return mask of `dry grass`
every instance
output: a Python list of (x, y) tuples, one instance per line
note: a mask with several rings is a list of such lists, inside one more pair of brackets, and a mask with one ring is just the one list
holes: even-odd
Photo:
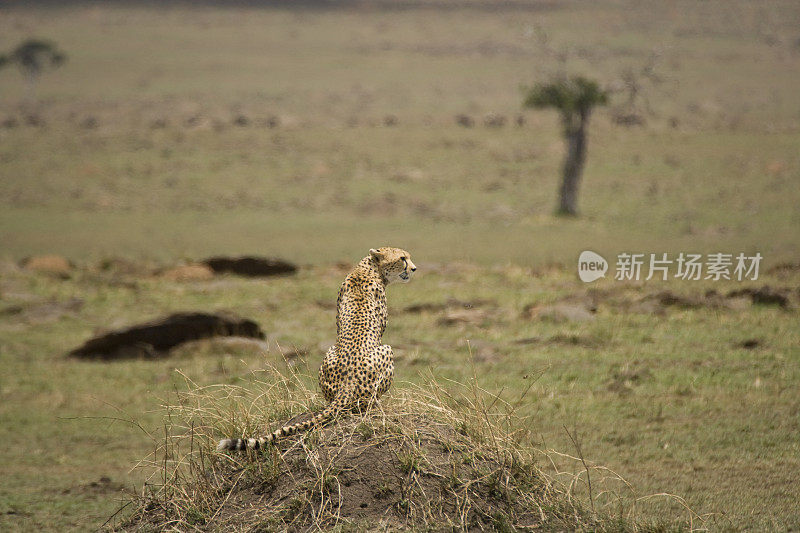
[[(446, 389), (431, 378), (423, 386), (402, 386), (365, 412), (352, 413), (299, 437), (289, 438), (264, 453), (216, 454), (213, 445), (220, 436), (253, 436), (321, 405), (306, 376), (271, 368), (253, 375), (251, 386), (198, 386), (186, 377), (187, 389), (177, 392), (177, 401), (165, 403), (164, 438), (154, 441), (155, 453), (140, 465), (153, 473), (139, 496), (130, 502), (136, 510), (115, 527), (127, 531), (225, 531), (312, 530), (338, 528), (347, 530), (382, 529), (459, 530), (495, 529), (501, 531), (528, 530), (658, 531), (703, 529), (705, 521), (681, 502), (686, 514), (669, 523), (645, 523), (637, 516), (643, 504), (653, 496), (640, 499), (621, 477), (582, 458), (577, 432), (570, 432), (577, 456), (531, 447), (531, 423), (517, 414), (517, 408), (528, 392), (510, 400), (481, 389), (474, 378), (466, 384), (450, 383)], [(575, 474), (556, 467), (565, 461), (581, 469)]]

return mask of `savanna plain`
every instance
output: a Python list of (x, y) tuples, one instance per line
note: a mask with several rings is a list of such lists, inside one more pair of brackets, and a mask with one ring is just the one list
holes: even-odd
[[(800, 527), (800, 323), (797, 312), (800, 290), (800, 7), (795, 1), (605, 2), (372, 2), (281, 7), (106, 3), (0, 7), (0, 52), (31, 36), (52, 39), (68, 55), (66, 64), (43, 74), (33, 90), (13, 68), (0, 69), (0, 514), (0, 531), (96, 530), (153, 477), (165, 425), (165, 410), (185, 388), (217, 384), (248, 387), (270, 367), (298, 373), (309, 388), (324, 351), (335, 339), (335, 294), (348, 269), (374, 246), (397, 245), (410, 251), (419, 271), (410, 284), (388, 288), (389, 324), (383, 340), (395, 347), (395, 393), (431, 379), (454, 394), (469, 380), (514, 407), (528, 447), (582, 457), (594, 471), (591, 497), (583, 475), (576, 480), (574, 497), (634, 520), (621, 528), (795, 531)], [(264, 343), (195, 342), (158, 357), (106, 361), (73, 359), (65, 354), (96, 333), (180, 310), (230, 310), (257, 321), (268, 335)], [(564, 147), (555, 111), (522, 109), (522, 88), (563, 73), (588, 75), (612, 90), (609, 106), (596, 110), (590, 126), (587, 164), (576, 218), (553, 216)], [(614, 259), (620, 253), (759, 253), (764, 257), (757, 280), (613, 280)], [(204, 280), (163, 274), (219, 253), (282, 257), (301, 266), (295, 275), (260, 280), (220, 274)], [(585, 285), (575, 275), (580, 251), (593, 249), (612, 262), (607, 278)], [(22, 267), (23, 258), (45, 254), (63, 255), (72, 265), (56, 275)], [(540, 466), (557, 478), (556, 468), (582, 474), (582, 461), (551, 453)]]

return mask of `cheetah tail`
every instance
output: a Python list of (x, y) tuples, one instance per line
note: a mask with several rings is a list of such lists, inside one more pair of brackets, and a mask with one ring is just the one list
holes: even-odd
[(284, 426), (265, 436), (256, 438), (240, 439), (233, 438), (220, 440), (216, 448), (218, 452), (229, 450), (243, 451), (247, 449), (256, 450), (256, 451), (280, 438), (309, 430), (314, 427), (321, 424), (335, 416), (339, 409), (338, 405), (332, 403), (322, 411), (305, 421), (296, 423), (288, 426)]

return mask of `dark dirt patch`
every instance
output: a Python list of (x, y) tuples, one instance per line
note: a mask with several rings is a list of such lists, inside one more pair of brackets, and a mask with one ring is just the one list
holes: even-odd
[(704, 296), (685, 296), (679, 295), (670, 291), (661, 291), (661, 292), (648, 296), (647, 298), (657, 301), (660, 305), (667, 307), (676, 306), (674, 307), (690, 308), (690, 309), (702, 307), (705, 305), (709, 297), (715, 297), (717, 293), (708, 293)]
[[(792, 309), (796, 307), (793, 289), (765, 286), (758, 288), (744, 288), (723, 294), (713, 289), (696, 293), (678, 293), (668, 289), (641, 295), (641, 289), (628, 287), (602, 288), (592, 288), (585, 293), (572, 295), (552, 305), (560, 305), (564, 303), (583, 305), (589, 310), (603, 308), (625, 313), (665, 314), (669, 309), (687, 310), (704, 309), (715, 309), (739, 311), (748, 309), (752, 304), (775, 305), (785, 309)], [(535, 308), (536, 304), (531, 304), (530, 308)]]
[(294, 274), (297, 270), (297, 266), (281, 259), (268, 258), (252, 256), (245, 256), (241, 257), (213, 257), (202, 261), (215, 272), (220, 273), (231, 273), (244, 276), (255, 277), (279, 275)]
[(473, 118), (464, 114), (460, 114), (455, 117), (455, 122), (462, 127), (471, 128), (474, 126), (475, 122)]
[(751, 299), (752, 303), (764, 305), (776, 305), (784, 309), (792, 307), (791, 294), (791, 290), (787, 288), (776, 288), (766, 285), (759, 288), (746, 288), (728, 292), (728, 298), (747, 297)]
[(762, 345), (762, 341), (758, 339), (748, 339), (743, 341), (742, 341), (735, 344), (735, 347), (751, 350), (759, 347)]
[(83, 345), (69, 352), (70, 356), (89, 358), (113, 359), (131, 357), (162, 357), (168, 350), (188, 341), (217, 336), (242, 336), (263, 339), (265, 335), (256, 322), (231, 313), (196, 313), (178, 313), (159, 319), (127, 328), (106, 333), (89, 340)]
[(638, 299), (631, 301), (626, 301), (620, 304), (621, 308), (628, 312), (650, 314), (664, 314), (668, 308), (689, 309), (698, 309), (706, 307), (713, 308), (718, 308), (727, 307), (725, 299), (714, 291), (709, 291), (704, 294), (688, 295), (681, 295), (668, 290), (658, 292), (646, 295)]
[(713, 289), (696, 293), (680, 293), (669, 290), (664, 290), (642, 294), (641, 288), (620, 286), (607, 288), (590, 288), (585, 292), (573, 294), (551, 303), (539, 302), (530, 303), (523, 308), (521, 315), (523, 319), (534, 320), (546, 320), (554, 322), (589, 322), (594, 320), (596, 312), (602, 308), (613, 312), (664, 315), (669, 309), (682, 310), (715, 309), (737, 311), (747, 310), (753, 304), (778, 306), (783, 309), (796, 309), (795, 297), (800, 297), (800, 292), (790, 288), (779, 288), (768, 286), (756, 288), (750, 287), (736, 290), (723, 294)]

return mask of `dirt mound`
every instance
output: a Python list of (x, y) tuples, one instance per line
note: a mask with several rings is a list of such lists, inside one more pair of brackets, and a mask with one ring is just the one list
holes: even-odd
[(28, 257), (20, 261), (20, 265), (27, 270), (37, 272), (49, 274), (65, 278), (68, 277), (74, 266), (69, 260), (59, 255), (43, 255)]
[(206, 264), (188, 264), (174, 267), (166, 270), (161, 273), (162, 278), (172, 281), (202, 281), (212, 279), (214, 275), (214, 270)]
[[(288, 438), (260, 453), (213, 453), (214, 440), (223, 435), (250, 436), (287, 422), (286, 409), (297, 410), (314, 395), (292, 380), (270, 384), (244, 401), (233, 391), (213, 387), (185, 394), (169, 414), (174, 431), (163, 440), (164, 459), (153, 461), (161, 469), (152, 479), (167, 479), (167, 483), (140, 496), (136, 511), (119, 526), (119, 531), (158, 531), (166, 529), (208, 531), (299, 531), (322, 530), (339, 527), (348, 530), (493, 530), (509, 531), (517, 529), (569, 530), (597, 528), (601, 519), (585, 511), (575, 499), (564, 492), (536, 466), (533, 452), (519, 444), (524, 431), (508, 426), (509, 416), (499, 417), (488, 400), (471, 399), (463, 403), (437, 388), (420, 389), (388, 399), (364, 413), (351, 413), (304, 435)], [(268, 409), (268, 423), (252, 419), (259, 409)]]
[[(342, 520), (373, 527), (379, 524), (390, 527), (424, 527), (430, 523), (484, 529), (503, 523), (540, 527), (544, 521), (535, 506), (525, 504), (529, 499), (545, 497), (546, 485), (538, 482), (532, 472), (515, 465), (505, 465), (476, 451), (469, 438), (450, 427), (423, 417), (411, 417), (391, 421), (404, 427), (353, 417), (323, 429), (306, 442), (297, 441), (256, 460), (257, 464), (245, 462), (223, 464), (215, 473), (217, 491), (230, 497), (214, 528), (260, 522), (266, 518), (277, 527), (311, 528), (317, 525), (330, 526)], [(255, 465), (261, 472), (252, 476), (244, 473)]]

